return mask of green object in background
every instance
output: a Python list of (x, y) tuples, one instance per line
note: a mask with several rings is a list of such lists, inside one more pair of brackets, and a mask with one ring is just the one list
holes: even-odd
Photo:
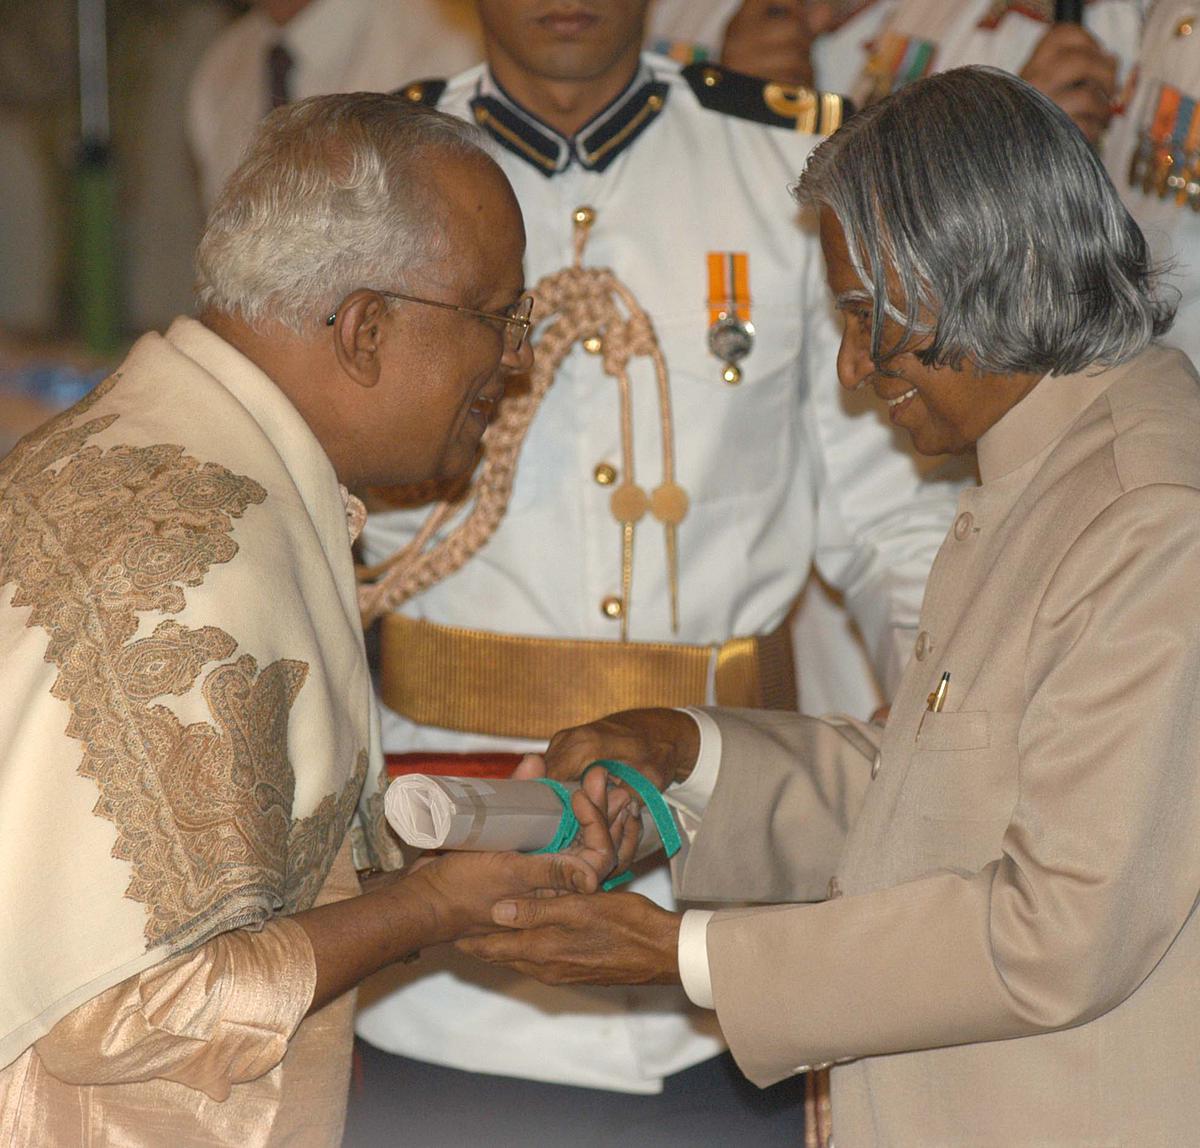
[(119, 348), (121, 341), (121, 316), (116, 234), (116, 203), (115, 182), (109, 147), (106, 143), (85, 141), (81, 146), (77, 163), (74, 223), (73, 291), (81, 336), (89, 349), (99, 354), (111, 354)]
[(110, 136), (108, 75), (107, 0), (77, 0), (80, 116), (80, 144), (76, 167), (72, 287), (80, 332), (89, 350), (102, 355), (112, 354), (120, 347), (120, 281), (117, 254), (117, 208)]

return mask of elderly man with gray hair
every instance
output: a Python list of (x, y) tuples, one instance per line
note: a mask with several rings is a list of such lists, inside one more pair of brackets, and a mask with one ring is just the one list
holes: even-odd
[[(837, 369), (843, 386), (870, 388), (922, 453), (977, 449), (981, 485), (960, 495), (957, 518), (930, 571), (916, 643), (885, 726), (746, 710), (631, 711), (558, 735), (546, 758), (551, 775), (568, 779), (597, 757), (630, 760), (700, 823), (676, 879), (685, 898), (777, 904), (674, 915), (633, 894), (499, 904), (494, 919), (510, 929), (458, 945), (552, 981), (682, 982), (695, 1003), (714, 1008), (741, 1068), (759, 1085), (831, 1065), (832, 1131), (840, 1148), (982, 1145), (1007, 1147), (1195, 1144), (1200, 1120), (1196, 1075), (1200, 963), (1200, 379), (1186, 355), (1154, 342), (1170, 325), (1174, 305), (1157, 297), (1147, 245), (1086, 141), (1060, 110), (1022, 81), (993, 70), (964, 68), (914, 83), (863, 113), (814, 151), (798, 191), (817, 212), (829, 283), (845, 323)], [(828, 1106), (817, 1103), (811, 1133), (829, 1140)]]
[(0, 465), (0, 638), (5, 680), (0, 717), (0, 1144), (335, 1145), (341, 1141), (350, 1062), (352, 989), (363, 977), (417, 949), (479, 929), (498, 897), (549, 889), (591, 891), (612, 860), (608, 824), (585, 799), (575, 802), (589, 843), (578, 855), (445, 857), (410, 872), (373, 876), (360, 896), (347, 828), (359, 806), (367, 851), (384, 866), (398, 862), (380, 817), (381, 762), (349, 548), (364, 514), (347, 486), (447, 478), (470, 466), (508, 369), (527, 365), (528, 302), (522, 291), (523, 223), (510, 187), (467, 125), (389, 96), (348, 95), (307, 100), (272, 115), (215, 207), (199, 249), (199, 315), (139, 340), (121, 367), (88, 398), (21, 442)]

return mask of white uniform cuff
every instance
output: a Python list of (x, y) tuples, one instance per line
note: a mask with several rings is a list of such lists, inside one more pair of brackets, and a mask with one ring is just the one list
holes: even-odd
[(678, 961), (682, 985), (689, 999), (699, 1007), (713, 1009), (714, 1005), (707, 952), (706, 935), (707, 926), (714, 913), (706, 910), (687, 910), (682, 917), (678, 942)]
[(686, 706), (679, 711), (690, 715), (698, 726), (700, 737), (700, 749), (693, 769), (687, 780), (669, 785), (664, 795), (671, 804), (679, 807), (698, 817), (702, 817), (715, 788), (720, 766), (722, 742), (720, 728), (709, 714), (702, 710)]

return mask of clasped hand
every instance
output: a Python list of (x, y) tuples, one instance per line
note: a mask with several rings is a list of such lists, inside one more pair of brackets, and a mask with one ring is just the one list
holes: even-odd
[[(507, 898), (494, 905), (491, 919), (504, 930), (459, 941), (458, 948), (488, 962), (501, 964), (547, 983), (637, 984), (679, 982), (677, 955), (679, 915), (662, 909), (644, 897), (628, 893), (611, 893), (598, 897), (578, 895)], [(632, 857), (640, 824), (638, 803), (624, 786), (608, 786), (603, 770), (586, 768), (599, 759), (621, 760), (639, 770), (660, 790), (688, 775), (698, 753), (699, 737), (695, 722), (685, 714), (669, 710), (633, 710), (561, 732), (553, 738), (544, 757), (527, 757), (514, 777), (550, 776), (563, 782), (583, 779), (573, 805), (581, 826), (577, 855), (601, 865), (610, 854), (623, 869)], [(609, 854), (605, 853), (603, 834), (607, 833)]]

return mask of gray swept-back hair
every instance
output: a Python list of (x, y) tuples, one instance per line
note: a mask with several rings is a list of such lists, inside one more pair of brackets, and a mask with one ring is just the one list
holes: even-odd
[(406, 274), (438, 256), (444, 215), (426, 169), (434, 153), (487, 156), (486, 138), (474, 125), (411, 103), (396, 95), (357, 93), (308, 98), (279, 109), (267, 116), (212, 209), (196, 254), (196, 299), (198, 308), (234, 313), (253, 327), (272, 320), (300, 333), (327, 315), (353, 289), (366, 286), (403, 290)]
[[(799, 201), (830, 210), (841, 225), (855, 270), (873, 299), (872, 359), (915, 347), (922, 362), (960, 367), (965, 358), (988, 372), (1062, 374), (1127, 360), (1170, 326), (1176, 306), (1157, 297), (1147, 244), (1091, 148), (1063, 111), (1025, 82), (990, 67), (955, 68), (914, 83), (861, 113), (815, 149), (795, 189)], [(904, 333), (898, 347), (880, 348), (885, 315), (899, 323)]]

